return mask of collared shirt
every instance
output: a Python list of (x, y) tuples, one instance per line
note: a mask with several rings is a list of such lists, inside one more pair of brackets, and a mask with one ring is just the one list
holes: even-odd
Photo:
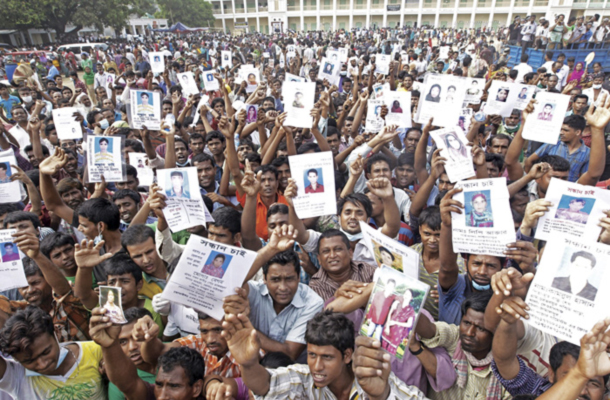
[(203, 339), (198, 335), (189, 335), (175, 340), (179, 345), (193, 349), (200, 353), (204, 357), (205, 371), (204, 376), (212, 374), (219, 375), (226, 378), (234, 378), (241, 377), (241, 372), (238, 364), (232, 356), (229, 351), (220, 358), (209, 353), (207, 346)]
[[(268, 240), (267, 217), (268, 207), (263, 203), (260, 193), (257, 194), (256, 217), (256, 234), (264, 240)], [(277, 199), (275, 203), (288, 204), (285, 198), (282, 194), (278, 192), (277, 195)], [(237, 198), (241, 205), (245, 207), (246, 197), (245, 193), (242, 197), (238, 192), (237, 194)]]
[[(485, 400), (488, 386), (489, 386), (492, 376), (491, 364), (483, 369), (475, 369), (468, 362), (468, 372), (467, 381), (464, 387), (460, 388), (456, 382), (451, 388), (441, 392), (434, 392), (428, 394), (432, 400)], [(433, 338), (427, 339), (423, 339), (422, 342), (425, 346), (431, 348), (442, 347), (446, 349), (454, 361), (454, 354), (458, 345), (459, 335), (459, 326), (455, 325), (451, 325), (443, 322), (436, 322), (436, 334)], [(511, 395), (506, 389), (502, 388), (502, 399), (511, 399)], [(456, 365), (456, 360), (453, 364)]]
[[(333, 297), (336, 291), (340, 287), (339, 283), (331, 279), (323, 268), (320, 268), (316, 274), (312, 276), (309, 285), (325, 302), (332, 297)], [(349, 279), (355, 281), (369, 283), (373, 281), (373, 276), (377, 267), (373, 265), (365, 263), (351, 261), (350, 263), (351, 273)]]
[[(356, 243), (352, 259), (355, 261), (376, 265), (376, 262), (373, 254), (365, 244), (362, 239)], [(317, 254), (318, 242), (322, 234), (320, 232), (312, 230), (308, 230), (309, 236), (309, 240), (303, 245), (303, 249), (308, 252), (313, 252)]]
[(273, 299), (264, 282), (255, 282), (249, 281), (249, 293), (248, 297), (251, 309), (250, 318), (254, 327), (262, 333), (273, 340), (283, 343), (287, 341), (304, 344), (306, 343), (304, 338), (307, 322), (323, 309), (323, 300), (309, 287), (300, 283), (298, 284), (298, 288), (290, 304), (277, 314), (273, 306)]
[(570, 169), (568, 179), (571, 182), (576, 182), (582, 174), (588, 171), (589, 166), (590, 150), (581, 139), (580, 142), (580, 147), (570, 154), (568, 146), (565, 142), (560, 142), (555, 145), (545, 144), (536, 150), (535, 154), (540, 158), (546, 155), (557, 155), (567, 160), (570, 164)]
[(147, 298), (152, 299), (154, 295), (162, 293), (164, 289), (166, 284), (166, 280), (159, 279), (143, 272), (142, 274), (143, 280), (143, 285), (138, 294)]
[[(308, 366), (303, 364), (297, 364), (287, 367), (283, 367), (275, 369), (268, 369), (270, 376), (270, 385), (269, 390), (265, 396), (260, 396), (254, 395), (255, 399), (275, 400), (276, 399), (302, 399), (333, 400), (337, 399), (328, 386), (321, 388), (316, 387), (311, 373)], [(387, 400), (422, 400), (426, 399), (425, 395), (416, 387), (407, 385), (401, 381), (391, 372), (388, 379), (390, 390)], [(367, 399), (368, 397), (355, 379), (348, 397), (350, 399)]]
[[(234, 196), (222, 196), (228, 199), (232, 204), (237, 205), (238, 203), (237, 198)], [(214, 202), (213, 205), (213, 211), (224, 206), (220, 203)], [(215, 188), (213, 193), (219, 194), (219, 189), (220, 185), (219, 185), (218, 181), (215, 181)], [(210, 193), (200, 186), (199, 188), (200, 190), (201, 195), (204, 196)]]

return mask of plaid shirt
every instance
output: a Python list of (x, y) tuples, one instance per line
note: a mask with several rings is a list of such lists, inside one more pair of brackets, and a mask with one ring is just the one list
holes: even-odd
[[(323, 268), (320, 268), (316, 274), (312, 276), (309, 284), (310, 288), (318, 294), (325, 302), (335, 295), (336, 290), (340, 287), (339, 283), (331, 279)], [(377, 267), (370, 264), (351, 261), (350, 263), (351, 271), (350, 280), (367, 283), (372, 282), (374, 273)]]
[(541, 158), (546, 155), (557, 155), (567, 160), (570, 164), (570, 169), (568, 179), (571, 182), (576, 182), (582, 174), (588, 171), (589, 166), (590, 150), (581, 139), (581, 146), (570, 155), (567, 144), (563, 142), (560, 142), (555, 145), (547, 144), (543, 145), (536, 150), (535, 154)]
[(241, 372), (238, 364), (228, 351), (227, 353), (219, 359), (219, 358), (209, 353), (206, 345), (203, 339), (198, 335), (191, 335), (174, 340), (182, 346), (188, 347), (197, 351), (203, 356), (205, 365), (205, 376), (213, 374), (228, 378), (234, 378), (241, 377)]

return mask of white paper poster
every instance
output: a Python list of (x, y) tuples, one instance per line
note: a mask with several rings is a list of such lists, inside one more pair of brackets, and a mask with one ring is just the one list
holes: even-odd
[(458, 126), (431, 131), (430, 134), (437, 147), (441, 149), (440, 155), (446, 159), (445, 169), (451, 182), (454, 183), (475, 176), (471, 151), (471, 147), (467, 145), (467, 140), (462, 130)]
[(398, 125), (399, 128), (409, 128), (412, 126), (411, 121), (411, 92), (388, 91), (385, 95), (384, 100), (388, 110), (385, 120), (387, 125)]
[(327, 58), (329, 58), (333, 64), (334, 64), (341, 61), (340, 59), (340, 55), (338, 50), (328, 50), (326, 53)]
[(235, 294), (235, 288), (242, 286), (248, 272), (256, 257), (256, 252), (211, 241), (196, 235), (191, 235), (178, 264), (161, 295), (165, 299), (204, 312), (220, 322), (224, 316), (223, 305), (223, 298)]
[(90, 135), (87, 139), (87, 158), (89, 178), (89, 182), (93, 183), (98, 182), (102, 182), (101, 176), (103, 175), (106, 182), (121, 182), (125, 180), (126, 169), (123, 162), (122, 145), (123, 137), (119, 136), (94, 136)]
[(370, 100), (369, 98), (368, 102), (365, 128), (367, 132), (371, 132), (375, 133), (380, 132), (383, 128), (385, 122), (381, 116), (382, 107), (384, 104), (383, 100)]
[(130, 92), (130, 99), (132, 123), (132, 127), (135, 129), (141, 129), (144, 125), (150, 130), (160, 130), (161, 116), (161, 102), (159, 93), (148, 91), (135, 90)]
[(348, 49), (346, 48), (340, 48), (338, 49), (339, 55), (339, 61), (343, 63), (347, 62), (348, 56)]
[(610, 209), (610, 192), (604, 189), (590, 186), (586, 186), (554, 178), (552, 177), (544, 199), (554, 204), (539, 220), (535, 234), (535, 239), (549, 240), (553, 232), (559, 233), (575, 239), (589, 240), (595, 242), (601, 231), (599, 224), (600, 219), (605, 215), (603, 211)]
[(155, 74), (162, 74), (165, 70), (165, 66), (163, 54), (162, 52), (152, 52), (148, 54), (150, 59), (151, 71)]
[(460, 115), (465, 96), (466, 87), (465, 86), (466, 81), (454, 77), (449, 75), (427, 74), (425, 80), (421, 95), (417, 112), (416, 121), (423, 125), (427, 124), (430, 118), (434, 118), (434, 125), (442, 127), (451, 127), (456, 125)]
[(286, 73), (285, 80), (285, 82), (306, 82), (305, 78), (295, 75), (288, 73)]
[(201, 108), (204, 104), (208, 104), (209, 100), (209, 96), (207, 95), (202, 95), (197, 105), (197, 110), (193, 118), (193, 122), (192, 122), (191, 126), (196, 126), (200, 118), (200, 112)]
[(260, 80), (260, 71), (252, 67), (247, 68), (241, 67), (241, 73), (242, 81), (247, 81), (246, 92), (250, 93), (254, 92), (257, 88), (259, 84)]
[(13, 150), (10, 149), (5, 151), (0, 151), (0, 204), (7, 203), (15, 203), (21, 201), (21, 185), (19, 180), (11, 181), (10, 178), (13, 172), (12, 165), (17, 165), (16, 159)]
[(207, 92), (213, 92), (219, 90), (220, 88), (219, 84), (217, 80), (214, 76), (215, 70), (210, 70), (212, 71), (204, 71), (203, 74), (202, 78), (204, 83), (204, 87)]
[(551, 144), (557, 144), (562, 125), (569, 105), (570, 96), (557, 93), (539, 92), (536, 97), (537, 102), (533, 113), (529, 115), (524, 125), (522, 134), (524, 139)]
[(515, 83), (503, 82), (495, 79), (492, 83), (488, 93), (487, 103), (484, 111), (486, 115), (500, 115), (503, 117), (509, 117), (514, 109), (523, 110), (532, 98), (536, 90), (536, 86)]
[(298, 217), (302, 219), (326, 215), (335, 215), (337, 211), (336, 202), (334, 167), (332, 152), (328, 151), (316, 153), (290, 156), (288, 158), (293, 179), (295, 179), (298, 189), (298, 196), (292, 200)]
[(321, 61), (319, 70), (318, 75), (318, 79), (322, 80), (326, 79), (331, 85), (338, 85), (340, 78), (341, 64), (338, 60), (334, 62), (328, 57), (324, 57)]
[(471, 125), (473, 113), (473, 109), (471, 108), (462, 108), (462, 111), (459, 118), (457, 126), (464, 132), (469, 132), (470, 127)]
[(375, 73), (377, 74), (388, 75), (389, 73), (389, 67), (391, 60), (391, 55), (381, 54), (376, 54), (375, 57)]
[(414, 250), (406, 246), (394, 239), (388, 237), (379, 231), (373, 228), (363, 221), (360, 221), (360, 226), (366, 246), (373, 255), (378, 267), (382, 268), (387, 266), (404, 273), (406, 275), (415, 279), (419, 279), (419, 264), (420, 254)]
[(0, 231), (0, 275), (3, 279), (0, 279), (0, 291), (4, 291), (28, 286), (27, 278), (24, 272), (22, 261), (24, 255), (13, 241), (12, 235), (18, 232), (14, 229), (5, 229)]
[(207, 221), (212, 221), (212, 218), (204, 204), (200, 193), (196, 167), (188, 167), (186, 168), (178, 168), (157, 170), (157, 181), (163, 192), (166, 197), (166, 202), (167, 206), (164, 210), (164, 214), (168, 224), (173, 233), (196, 226), (205, 226)]
[(439, 50), (439, 56), (438, 58), (442, 60), (446, 60), (449, 56), (450, 46), (441, 46)]
[(469, 104), (478, 104), (481, 102), (481, 98), (483, 91), (485, 87), (485, 79), (481, 78), (465, 78), (467, 87), (466, 92), (465, 101)]
[[(192, 72), (188, 71), (189, 72), (181, 73), (177, 74), (178, 79), (179, 83), (182, 88), (182, 92), (184, 96), (188, 97), (190, 95), (194, 95), (199, 94), (199, 89), (195, 81), (194, 76)], [(204, 74), (208, 73), (206, 71)]]
[(313, 120), (310, 114), (314, 106), (315, 86), (315, 82), (307, 82), (303, 83), (293, 82), (284, 82), (284, 105), (287, 116), (285, 123), (288, 126), (304, 128), (311, 128), (312, 126)]
[(385, 97), (386, 93), (389, 93), (391, 90), (389, 83), (382, 84), (378, 83), (374, 85), (373, 84), (372, 90), (373, 88), (373, 95), (372, 99), (380, 99)]
[(221, 66), (224, 68), (230, 68), (234, 65), (232, 65), (232, 60), (231, 51), (221, 51)]
[(610, 262), (610, 246), (589, 240), (570, 238), (560, 234), (554, 234), (548, 241), (540, 263), (526, 298), (529, 309), (530, 320), (523, 320), (532, 326), (557, 338), (579, 345), (582, 337), (600, 320), (608, 315), (607, 305), (610, 301), (610, 290), (601, 290), (610, 286), (610, 274), (607, 267)]
[(75, 107), (67, 107), (63, 108), (52, 109), (53, 120), (59, 140), (76, 139), (83, 139), (81, 124), (75, 119), (74, 114), (79, 112)]
[(149, 186), (153, 184), (154, 178), (154, 173), (153, 168), (149, 167), (148, 160), (148, 156), (144, 153), (129, 153), (129, 164), (136, 168), (137, 172), (138, 180), (142, 186)]
[(464, 190), (454, 195), (453, 199), (460, 202), (465, 206), (462, 214), (452, 213), (452, 227), (453, 249), (455, 253), (463, 253), (487, 255), (505, 257), (506, 245), (516, 241), (515, 229), (509, 202), (509, 194), (505, 177), (497, 178), (461, 181), (454, 186)]

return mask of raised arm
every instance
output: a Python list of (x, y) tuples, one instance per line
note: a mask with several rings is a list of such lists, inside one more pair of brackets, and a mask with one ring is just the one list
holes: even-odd
[(381, 198), (383, 203), (385, 223), (381, 229), (381, 232), (385, 235), (392, 238), (396, 237), (400, 228), (400, 223), (401, 219), (400, 212), (396, 203), (394, 196), (393, 188), (389, 179), (385, 178), (377, 178), (369, 180), (366, 184), (371, 193)]
[(453, 251), (452, 236), (452, 212), (462, 214), (464, 207), (461, 203), (453, 199), (454, 195), (462, 191), (462, 188), (454, 188), (445, 195), (440, 204), (441, 224), (441, 230), (439, 248), (440, 267), (439, 272), (439, 284), (443, 290), (448, 290), (456, 283), (459, 274), (459, 270), (457, 262), (457, 254)]
[(257, 197), (260, 187), (260, 179), (262, 172), (255, 175), (251, 168), (250, 162), (246, 160), (244, 175), (241, 183), (242, 189), (246, 195), (245, 205), (241, 215), (241, 234), (243, 247), (255, 251), (259, 250), (262, 246), (260, 239), (256, 234), (256, 211)]
[(522, 123), (510, 144), (505, 157), (505, 163), (508, 174), (511, 181), (515, 181), (523, 177), (524, 173), (523, 167), (519, 161), (519, 158), (524, 147), (525, 141), (522, 136), (523, 129), (525, 125), (527, 118), (534, 110), (536, 100), (532, 99), (522, 113)]
[(81, 243), (75, 243), (74, 256), (78, 268), (76, 273), (74, 290), (75, 296), (79, 298), (83, 304), (88, 309), (92, 309), (98, 305), (98, 294), (92, 288), (92, 272), (93, 268), (111, 257), (113, 253), (99, 254), (105, 243), (103, 240), (96, 245), (90, 240), (83, 239)]
[(596, 186), (596, 185), (604, 170), (606, 162), (606, 154), (604, 130), (610, 120), (610, 98), (603, 92), (598, 100), (599, 106), (592, 105), (588, 110), (586, 114), (587, 123), (590, 127), (592, 136), (591, 140), (589, 164), (588, 170), (578, 179), (577, 183), (584, 185)]
[(427, 156), (426, 151), (429, 138), (429, 134), (432, 128), (433, 117), (432, 119), (431, 117), (427, 124), (423, 127), (422, 131), (422, 135), (416, 147), (414, 157), (414, 168), (420, 185), (428, 179), (428, 172), (426, 168), (427, 162)]
[(418, 218), (420, 214), (426, 206), (431, 193), (439, 176), (445, 171), (444, 167), (446, 159), (440, 156), (440, 149), (437, 149), (433, 154), (432, 159), (431, 172), (421, 186), (415, 195), (412, 201), (409, 213)]
[(68, 223), (72, 223), (74, 216), (74, 211), (63, 202), (52, 180), (51, 176), (57, 173), (68, 161), (64, 151), (60, 148), (56, 148), (55, 154), (45, 159), (39, 164), (40, 178), (40, 189), (43, 200), (47, 209), (53, 212)]

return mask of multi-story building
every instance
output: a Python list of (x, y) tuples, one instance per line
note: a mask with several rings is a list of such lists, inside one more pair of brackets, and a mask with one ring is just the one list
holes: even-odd
[(466, 28), (490, 27), (494, 29), (509, 24), (516, 15), (523, 16), (533, 14), (551, 19), (559, 13), (568, 16), (592, 15), (597, 13), (601, 15), (610, 15), (610, 0), (210, 0), (214, 6), (215, 27), (233, 32), (244, 29), (266, 33), (274, 32), (275, 28), (307, 31), (364, 28), (375, 26), (384, 27), (426, 25), (443, 27)]

